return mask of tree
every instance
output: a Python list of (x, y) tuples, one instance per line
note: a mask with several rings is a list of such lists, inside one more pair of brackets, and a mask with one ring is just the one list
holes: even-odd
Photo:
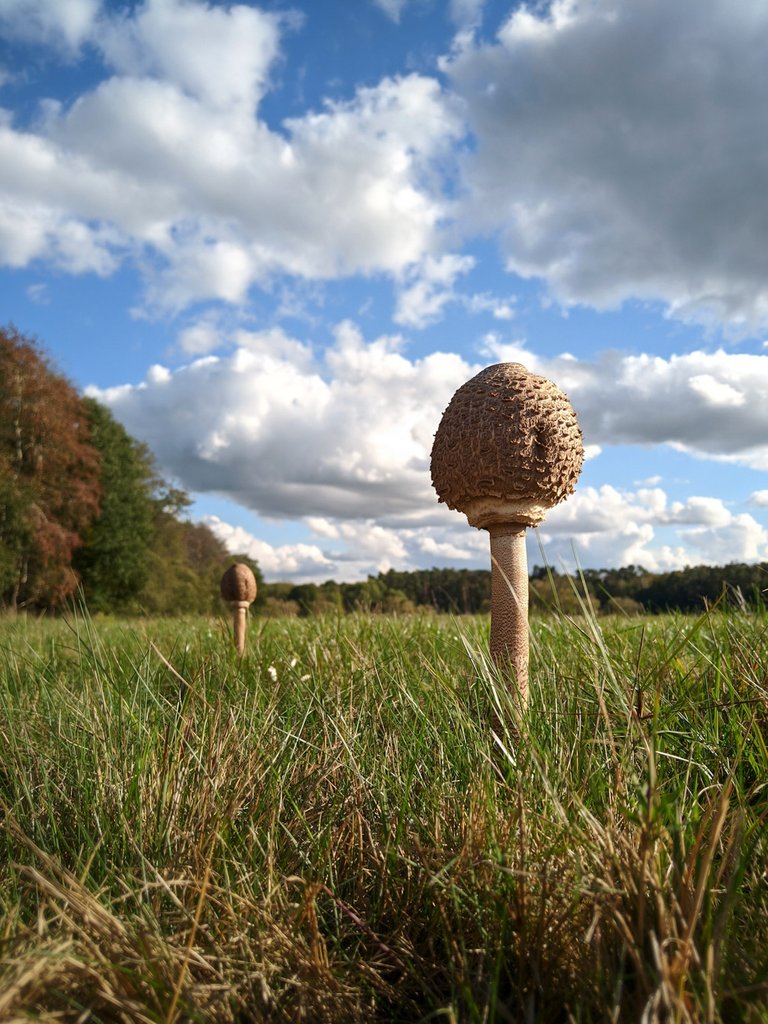
[(53, 608), (74, 591), (78, 579), (72, 567), (72, 556), (99, 507), (99, 454), (90, 442), (89, 420), (83, 401), (70, 383), (53, 369), (35, 342), (11, 327), (0, 328), (0, 552), (0, 602), (10, 608), (26, 607)]
[(24, 553), (30, 549), (32, 542), (31, 525), (26, 510), (29, 503), (23, 485), (14, 480), (4, 460), (0, 458), (0, 595), (12, 594), (16, 585), (20, 567), (23, 563)]
[(230, 555), (225, 546), (205, 524), (191, 522), (184, 517), (191, 503), (185, 491), (167, 486), (154, 499), (152, 543), (149, 553), (149, 576), (137, 602), (144, 612), (157, 615), (191, 614), (214, 614), (221, 611), (220, 582), (223, 572), (235, 561), (246, 562), (254, 572), (259, 590), (257, 601), (265, 599), (262, 575), (257, 564), (244, 556)]
[[(104, 406), (80, 396), (65, 378), (54, 371), (35, 342), (11, 327), (0, 328), (0, 608), (55, 609), (71, 595), (80, 579), (91, 610), (143, 611), (162, 614), (219, 612), (219, 586), (221, 575), (234, 558), (206, 525), (189, 523), (185, 516), (191, 502), (186, 492), (165, 484), (157, 474), (150, 451), (129, 435)], [(241, 556), (234, 559), (250, 563), (259, 584), (264, 582), (256, 564)], [(266, 598), (262, 585), (259, 600)]]
[(147, 581), (139, 597), (141, 610), (150, 614), (166, 615), (189, 611), (198, 611), (200, 581), (198, 575), (190, 564), (186, 538), (185, 524), (181, 519), (191, 503), (187, 494), (179, 489), (170, 487), (163, 490), (155, 497), (152, 524), (152, 542), (149, 554), (149, 572)]
[(149, 449), (131, 437), (106, 408), (94, 400), (86, 398), (84, 402), (89, 418), (91, 442), (100, 454), (100, 478), (101, 496), (99, 513), (84, 532), (82, 545), (74, 554), (73, 564), (80, 577), (87, 605), (91, 611), (135, 611), (138, 597), (147, 582), (150, 566), (150, 550), (153, 536), (154, 496), (159, 481)]

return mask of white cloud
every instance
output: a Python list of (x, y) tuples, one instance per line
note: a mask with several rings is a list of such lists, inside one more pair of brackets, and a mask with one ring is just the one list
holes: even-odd
[(255, 560), (268, 580), (292, 580), (296, 582), (330, 578), (331, 572), (335, 567), (333, 561), (327, 558), (319, 548), (314, 545), (300, 543), (274, 546), (256, 537), (244, 528), (226, 523), (217, 516), (206, 516), (204, 522), (232, 553), (245, 555)]
[(759, 0), (645, 0), (629, 4), (625, 0), (557, 1), (515, 8), (492, 44), (465, 45), (443, 63), (455, 89), (464, 99), (477, 145), (465, 163), (466, 179), (473, 193), (465, 215), (473, 230), (482, 225), (499, 231), (510, 270), (546, 279), (558, 300), (612, 308), (630, 297), (662, 301), (672, 315), (705, 323), (723, 323), (735, 331), (753, 332), (768, 324), (768, 208), (765, 203), (764, 111), (768, 105), (768, 77), (762, 72), (768, 40), (768, 7)]
[(540, 372), (538, 357), (527, 349), (523, 339), (515, 339), (508, 341), (503, 341), (500, 335), (495, 332), (489, 332), (483, 337), (480, 349), (481, 354), (487, 357), (489, 362), (519, 362), (524, 364), (533, 372)]
[[(117, 266), (116, 254), (122, 247), (122, 240), (118, 233), (107, 225), (90, 226), (82, 221), (65, 216), (56, 210), (37, 205), (18, 206), (5, 200), (0, 194), (0, 252), (7, 266), (20, 268), (39, 258), (45, 257), (53, 266), (62, 268), (73, 274), (91, 271), (101, 276), (109, 276)], [(0, 130), (0, 164), (5, 149)]]
[(90, 34), (101, 6), (100, 0), (0, 0), (0, 30), (8, 38), (58, 45), (67, 51), (76, 51)]
[(224, 7), (179, 0), (146, 0), (136, 11), (113, 14), (104, 21), (98, 43), (109, 63), (126, 79), (152, 77), (172, 84), (202, 102), (229, 114), (242, 107), (244, 113), (251, 113), (261, 97), (271, 65), (277, 55), (279, 19), (270, 13), (242, 4)]
[(66, 246), (66, 235), (78, 230), (98, 248), (87, 256), (87, 268), (106, 274), (130, 258), (146, 273), (149, 308), (176, 311), (204, 298), (243, 304), (252, 286), (267, 287), (276, 274), (320, 281), (357, 273), (400, 273), (432, 251), (451, 206), (440, 194), (440, 163), (463, 130), (462, 121), (435, 79), (414, 75), (388, 79), (284, 123), (278, 132), (258, 118), (258, 106), (279, 51), (280, 18), (245, 5), (218, 6), (183, 0), (148, 0), (140, 6), (106, 14), (90, 27), (90, 39), (115, 71), (66, 106), (47, 101), (32, 129), (20, 130), (7, 114), (0, 117), (0, 261), (16, 267), (51, 258), (64, 269), (80, 273), (84, 268), (79, 246)]
[(393, 318), (396, 323), (419, 328), (440, 319), (445, 305), (458, 298), (454, 290), (454, 284), (457, 277), (468, 272), (473, 268), (475, 261), (471, 257), (452, 254), (447, 254), (439, 257), (427, 256), (417, 265), (409, 269), (405, 275), (406, 285), (399, 291), (395, 313)]
[[(155, 364), (150, 366), (147, 372), (147, 382), (152, 385), (160, 385), (168, 383), (172, 377), (171, 372), (165, 367), (159, 364)], [(205, 361), (199, 360), (198, 365), (203, 366)]]
[(482, 18), (482, 12), (485, 4), (485, 0), (450, 0), (449, 11), (452, 21), (458, 26), (466, 31), (477, 27)]
[[(230, 354), (202, 357), (177, 370), (154, 366), (142, 384), (91, 392), (107, 404), (132, 434), (149, 443), (164, 470), (192, 492), (221, 494), (264, 517), (304, 520), (326, 562), (317, 562), (317, 573), (364, 576), (390, 566), (424, 567), (451, 559), (462, 565), (486, 565), (487, 537), (438, 503), (430, 484), (429, 458), (434, 432), (453, 391), (478, 370), (454, 354), (437, 352), (416, 360), (403, 355), (401, 338), (384, 336), (367, 343), (356, 326), (346, 321), (337, 327), (334, 345), (318, 356), (309, 345), (277, 329), (260, 332), (237, 330), (226, 341), (236, 346)], [(565, 387), (579, 412), (588, 446), (671, 443), (703, 457), (734, 459), (750, 464), (768, 458), (767, 367), (764, 358), (716, 352), (664, 359), (613, 353), (591, 362), (570, 356), (545, 359), (531, 355), (518, 342), (508, 352)], [(653, 476), (631, 491), (581, 485), (570, 499), (550, 512), (539, 533), (553, 557), (571, 563), (574, 543), (584, 565), (642, 564), (651, 569), (673, 568), (699, 561), (745, 560), (768, 556), (768, 537), (758, 520), (715, 495), (696, 495), (672, 502)], [(744, 405), (714, 404), (690, 386), (690, 378), (702, 373), (745, 394)], [(751, 503), (768, 506), (764, 492), (753, 492)]]
[(511, 320), (515, 315), (515, 297), (504, 299), (492, 296), (487, 293), (477, 293), (462, 298), (463, 304), (471, 313), (490, 312), (494, 318), (502, 321)]
[(419, 543), (419, 550), (426, 555), (442, 561), (451, 560), (460, 563), (476, 557), (476, 552), (471, 550), (468, 546), (460, 546), (455, 543), (436, 540), (432, 535), (427, 535), (420, 538)]
[(181, 351), (192, 356), (196, 356), (211, 352), (220, 347), (222, 343), (222, 333), (215, 314), (210, 314), (192, 323), (180, 331), (177, 340), (177, 344)]
[[(635, 564), (652, 571), (667, 571), (695, 564), (722, 564), (729, 562), (768, 559), (768, 530), (747, 513), (732, 514), (720, 499), (694, 495), (683, 502), (668, 503), (667, 496), (660, 488), (642, 488), (634, 492), (622, 492), (607, 484), (599, 488), (581, 487), (567, 502), (551, 511), (539, 531), (547, 555), (554, 564), (560, 563), (571, 568), (578, 564), (588, 567), (606, 567)], [(672, 534), (673, 544), (659, 543), (656, 536), (659, 530)]]
[(670, 445), (696, 456), (734, 462), (757, 469), (768, 469), (768, 360), (765, 356), (726, 352), (721, 349), (713, 352), (697, 351), (665, 358), (646, 354), (630, 355), (620, 352), (606, 352), (590, 360), (564, 355), (545, 359), (527, 350), (521, 342), (503, 344), (490, 335), (483, 350), (495, 359), (521, 362), (530, 369), (552, 379), (567, 393), (579, 416), (586, 443), (604, 447), (617, 444)]
[(4, 262), (11, 267), (23, 267), (45, 249), (47, 229), (53, 218), (37, 215), (37, 211), (16, 209), (13, 204), (0, 200), (0, 250), (3, 254)]
[(86, 224), (73, 220), (65, 220), (56, 224), (49, 238), (49, 251), (55, 264), (66, 268), (68, 272), (75, 274), (90, 272), (102, 277), (109, 277), (119, 264), (114, 252), (121, 242), (119, 235), (106, 224), (93, 228)]
[[(449, 13), (465, 31), (444, 64), (454, 93), (424, 74), (390, 78), (273, 128), (257, 116), (277, 60), (286, 18), (245, 4), (217, 5), (187, 0), (150, 0), (120, 9), (91, 0), (2, 0), (0, 24), (8, 34), (76, 48), (86, 40), (100, 52), (111, 74), (64, 108), (47, 102), (33, 130), (22, 131), (4, 118), (0, 151), (0, 259), (15, 268), (45, 258), (72, 272), (110, 273), (127, 257), (146, 267), (150, 305), (175, 311), (204, 298), (242, 304), (253, 287), (266, 287), (276, 274), (316, 280), (384, 271), (404, 283), (396, 313), (399, 322), (418, 327), (437, 319), (451, 300), (479, 308), (484, 298), (456, 296), (453, 281), (431, 278), (429, 261), (446, 266), (469, 257), (443, 253), (447, 227), (467, 238), (498, 230), (510, 270), (546, 279), (559, 300), (611, 307), (631, 297), (663, 302), (671, 315), (750, 332), (768, 324), (768, 209), (763, 200), (763, 112), (768, 104), (768, 78), (761, 72), (768, 38), (768, 8), (757, 0), (677, 0), (557, 2), (514, 9), (491, 45), (473, 35), (483, 11), (478, 0), (454, 0)], [(83, 261), (61, 237), (65, 230), (81, 230), (96, 248)], [(738, 392), (713, 392), (704, 376), (698, 385), (714, 403), (738, 402)], [(400, 17), (403, 0), (380, 0), (390, 17)], [(493, 313), (509, 317), (512, 306), (498, 304)], [(468, 130), (474, 144), (461, 149)], [(457, 155), (464, 178), (455, 175)]]
[[(658, 573), (693, 565), (768, 559), (768, 531), (749, 514), (731, 514), (718, 499), (701, 497), (670, 504), (665, 493), (657, 488), (626, 492), (607, 486), (582, 488), (563, 505), (551, 511), (541, 528), (527, 531), (528, 562), (532, 566), (546, 561), (559, 570), (573, 571), (577, 568), (605, 568), (634, 564)], [(205, 520), (232, 551), (256, 558), (268, 579), (315, 580), (359, 580), (391, 568), (411, 570), (449, 564), (459, 568), (489, 568), (489, 542), (487, 532), (470, 528), (462, 516), (442, 510), (443, 514), (404, 525), (383, 525), (374, 521), (352, 522), (334, 518), (306, 517), (305, 523), (322, 544), (306, 543), (274, 547), (241, 528), (230, 526), (213, 516)]]
[(691, 523), (703, 526), (707, 528), (714, 527), (718, 528), (731, 524), (734, 518), (721, 499), (702, 496), (691, 496), (684, 502), (674, 502), (670, 508), (668, 521), (677, 524)]
[(332, 550), (313, 543), (295, 543), (274, 546), (244, 528), (227, 523), (217, 516), (206, 516), (203, 520), (232, 553), (247, 555), (257, 561), (266, 579), (298, 582), (313, 581), (320, 582), (330, 578), (347, 581), (364, 580), (369, 576), (408, 564), (410, 558), (407, 546), (413, 536), (412, 531), (401, 531), (382, 527), (372, 521), (353, 523), (324, 521), (317, 517), (307, 519), (306, 524), (327, 544), (328, 537), (335, 541)]
[(139, 386), (92, 391), (108, 404), (133, 434), (148, 442), (163, 467), (192, 491), (224, 493), (262, 515), (288, 517), (310, 515), (365, 519), (415, 511), (434, 502), (429, 481), (428, 460), (434, 428), (453, 391), (463, 382), (470, 368), (456, 355), (437, 353), (412, 362), (398, 352), (399, 339), (382, 337), (367, 345), (352, 323), (338, 326), (335, 343), (317, 363), (310, 347), (277, 331), (238, 334), (240, 345), (232, 355), (198, 359), (161, 379), (150, 377)]
[(373, 0), (374, 5), (377, 7), (393, 21), (398, 23), (403, 9), (407, 6), (408, 0)]
[[(425, 74), (393, 77), (285, 122), (278, 130), (258, 117), (289, 19), (246, 4), (219, 5), (190, 0), (150, 0), (117, 8), (94, 0), (1, 0), (0, 24), (6, 34), (75, 50), (86, 41), (103, 56), (106, 77), (66, 106), (46, 101), (27, 130), (0, 116), (0, 261), (17, 268), (43, 259), (74, 273), (110, 274), (126, 259), (145, 269), (150, 308), (175, 311), (206, 298), (242, 304), (254, 287), (268, 287), (276, 275), (320, 281), (356, 274), (390, 273), (402, 286), (395, 315), (404, 325), (421, 326), (440, 317), (449, 301), (509, 318), (512, 304), (455, 293), (455, 278), (435, 279), (430, 263), (448, 268), (469, 257), (445, 250), (448, 242), (498, 231), (510, 270), (544, 278), (560, 301), (612, 307), (631, 297), (663, 302), (670, 314), (749, 333), (768, 324), (768, 210), (764, 198), (763, 112), (768, 104), (768, 78), (762, 72), (768, 37), (768, 7), (757, 0), (645, 0), (641, 3), (564, 0), (515, 8), (492, 43), (480, 43), (481, 0), (453, 0), (449, 14), (463, 29), (444, 63), (453, 93)], [(739, 389), (718, 379), (716, 392), (704, 372), (695, 384), (712, 405), (739, 403)], [(391, 18), (400, 17), (405, 0), (379, 0)]]
[(455, 287), (458, 277), (469, 273), (476, 265), (475, 257), (453, 253), (445, 253), (441, 255), (426, 255), (420, 260), (408, 266), (398, 275), (395, 308), (393, 316), (394, 323), (417, 329), (421, 329), (442, 319), (447, 305), (456, 303), (472, 314), (489, 313), (497, 320), (506, 321), (515, 317), (515, 296), (500, 298), (487, 292), (467, 294)]
[[(347, 321), (336, 328), (334, 344), (318, 357), (309, 345), (276, 329), (260, 332), (237, 331), (225, 341), (237, 347), (231, 355), (198, 359), (175, 371), (154, 371), (142, 385), (99, 392), (132, 432), (149, 443), (166, 469), (193, 491), (221, 491), (261, 514), (294, 517), (310, 515), (356, 520), (416, 513), (433, 502), (428, 470), (432, 438), (443, 411), (455, 389), (479, 369), (454, 354), (437, 352), (413, 361), (401, 352), (402, 339), (384, 336), (367, 343), (356, 326)], [(703, 458), (731, 461), (757, 468), (768, 468), (768, 359), (716, 350), (668, 358), (608, 353), (592, 361), (566, 356), (542, 359), (516, 343), (505, 345), (489, 340), (489, 354), (500, 353), (557, 382), (569, 396), (579, 416), (587, 449), (593, 455), (613, 445), (669, 445)], [(699, 502), (694, 520), (714, 525), (730, 514), (717, 499), (691, 499)], [(185, 336), (203, 352), (211, 325), (203, 320), (199, 334), (190, 325)], [(744, 397), (738, 404), (710, 400), (726, 388)], [(652, 483), (636, 492), (642, 496), (664, 493)], [(709, 381), (704, 391), (690, 383), (703, 377)]]
[(730, 562), (751, 562), (765, 560), (768, 556), (768, 531), (747, 512), (732, 517), (729, 521), (716, 528), (704, 526), (685, 531), (682, 536), (688, 551), (694, 555), (694, 560), (698, 563), (721, 565)]
[(745, 404), (745, 396), (743, 392), (727, 383), (718, 380), (710, 374), (695, 374), (689, 378), (689, 387), (705, 399), (705, 404), (712, 406), (740, 406)]
[(363, 522), (343, 522), (339, 524), (339, 536), (346, 544), (349, 549), (355, 552), (356, 556), (368, 559), (377, 571), (385, 571), (402, 563), (407, 559), (406, 536), (411, 536), (413, 531), (404, 532), (381, 526), (371, 519)]
[(762, 507), (768, 507), (768, 489), (763, 489), (754, 492), (750, 495), (749, 502), (752, 504)]
[(336, 525), (330, 520), (326, 518), (317, 516), (306, 516), (304, 520), (306, 524), (312, 531), (315, 535), (323, 537), (336, 539), (339, 535), (339, 531)]

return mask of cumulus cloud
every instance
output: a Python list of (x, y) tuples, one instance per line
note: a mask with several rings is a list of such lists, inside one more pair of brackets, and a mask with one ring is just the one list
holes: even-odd
[(0, 29), (7, 38), (58, 45), (73, 53), (90, 35), (101, 6), (100, 0), (5, 0), (0, 3)]
[(558, 382), (570, 398), (578, 414), (586, 442), (605, 446), (618, 444), (669, 445), (699, 457), (730, 461), (762, 470), (768, 468), (768, 363), (764, 356), (728, 352), (721, 349), (711, 352), (699, 350), (666, 358), (646, 354), (632, 355), (617, 351), (600, 354), (593, 359), (577, 359), (567, 354), (552, 358), (540, 358), (519, 343), (504, 344), (492, 337), (487, 342), (485, 351), (496, 359), (522, 362), (531, 369)]
[(473, 29), (480, 23), (485, 0), (450, 0), (449, 10), (451, 18), (458, 27), (466, 31)]
[[(113, 272), (118, 262), (116, 253), (121, 247), (122, 241), (118, 233), (106, 225), (91, 226), (50, 209), (40, 208), (18, 208), (4, 202), (0, 196), (0, 248), (9, 267), (23, 267), (42, 255), (54, 266), (75, 274), (91, 271), (100, 276), (107, 276)], [(2, 139), (0, 134), (0, 153), (2, 150)]]
[(269, 69), (278, 53), (279, 19), (274, 15), (240, 3), (226, 8), (174, 0), (146, 0), (135, 12), (116, 13), (104, 20), (98, 40), (99, 46), (110, 65), (121, 75), (129, 79), (149, 77), (170, 83), (202, 102), (231, 116), (240, 108), (248, 114), (257, 106), (268, 78)]
[(490, 312), (495, 319), (504, 321), (512, 319), (515, 315), (515, 305), (516, 301), (514, 295), (504, 300), (486, 293), (476, 293), (462, 298), (462, 302), (471, 313)]
[[(155, 365), (141, 384), (89, 391), (107, 404), (132, 434), (149, 443), (164, 470), (193, 493), (218, 493), (263, 517), (302, 520), (315, 537), (317, 551), (304, 551), (293, 572), (305, 572), (307, 557), (315, 558), (317, 572), (368, 573), (394, 566), (426, 567), (448, 559), (464, 565), (485, 565), (488, 538), (437, 502), (430, 483), (429, 458), (435, 428), (454, 390), (480, 369), (454, 354), (437, 352), (422, 358), (407, 358), (399, 337), (383, 336), (367, 342), (356, 325), (345, 321), (336, 328), (334, 344), (323, 352), (277, 328), (266, 331), (235, 330), (228, 338), (229, 355), (205, 355), (174, 371)], [(561, 383), (578, 409), (587, 448), (667, 443), (704, 457), (768, 465), (767, 367), (759, 358), (719, 351), (665, 359), (610, 353), (593, 361), (572, 358), (540, 359), (518, 344), (505, 347), (499, 355), (515, 358)], [(573, 497), (550, 512), (539, 533), (554, 557), (573, 564), (573, 544), (585, 565), (643, 564), (650, 569), (673, 568), (700, 561), (745, 560), (768, 556), (766, 532), (754, 517), (709, 494), (671, 501), (656, 476), (630, 490), (580, 485)], [(746, 396), (744, 403), (720, 402), (718, 388), (692, 389), (690, 380), (701, 374)], [(268, 564), (285, 567), (293, 556), (284, 551)], [(764, 491), (748, 499), (757, 507), (768, 504)]]
[[(334, 343), (320, 355), (308, 344), (277, 328), (262, 332), (236, 331), (227, 339), (234, 349), (231, 355), (205, 355), (174, 371), (155, 366), (144, 383), (93, 392), (109, 404), (131, 432), (148, 442), (163, 466), (193, 491), (225, 493), (262, 515), (289, 517), (312, 515), (354, 520), (413, 514), (433, 504), (428, 468), (434, 430), (454, 390), (481, 368), (452, 353), (436, 352), (420, 359), (408, 359), (398, 336), (383, 336), (369, 342), (349, 320), (337, 326)], [(731, 461), (756, 468), (768, 468), (768, 362), (761, 356), (715, 351), (663, 358), (610, 352), (591, 360), (570, 357), (540, 358), (519, 343), (504, 345), (490, 341), (487, 355), (523, 363), (561, 384), (577, 410), (587, 450), (596, 453), (613, 445), (670, 445), (699, 457)], [(724, 523), (725, 507), (709, 499), (695, 499), (695, 521), (714, 526)], [(205, 351), (212, 324), (204, 320), (197, 331), (190, 325), (183, 336), (191, 350)], [(664, 493), (651, 485), (637, 489), (640, 496)], [(664, 513), (682, 523), (683, 511), (672, 508)], [(706, 377), (706, 389), (694, 384)]]
[[(695, 564), (722, 564), (727, 561), (753, 561), (768, 558), (768, 531), (748, 513), (733, 514), (718, 497), (693, 496), (682, 502), (670, 502), (661, 488), (641, 488), (630, 493), (605, 484), (600, 488), (582, 487), (563, 505), (552, 510), (539, 531), (541, 541), (550, 560), (573, 569), (578, 564), (585, 566), (643, 565), (649, 571), (667, 571)], [(662, 536), (672, 535), (673, 543), (658, 542), (659, 530)]]
[(453, 286), (456, 278), (472, 269), (475, 263), (472, 257), (447, 254), (440, 257), (428, 256), (418, 265), (408, 269), (405, 275), (406, 284), (399, 293), (397, 304), (393, 319), (396, 323), (419, 328), (440, 319), (446, 304), (457, 299)]
[(396, 303), (393, 318), (395, 323), (411, 328), (420, 329), (443, 319), (446, 305), (456, 304), (471, 314), (489, 313), (496, 320), (504, 321), (511, 320), (515, 315), (515, 296), (501, 298), (487, 292), (477, 293), (465, 293), (455, 286), (457, 279), (472, 270), (476, 264), (474, 257), (450, 253), (440, 256), (429, 255), (400, 274), (397, 283)]
[(273, 546), (241, 527), (229, 524), (214, 515), (203, 518), (205, 523), (233, 554), (245, 555), (255, 560), (267, 579), (293, 580), (297, 582), (330, 578), (334, 564), (317, 546), (302, 543)]
[(181, 351), (190, 356), (196, 356), (209, 353), (220, 347), (222, 343), (222, 335), (216, 315), (211, 313), (189, 324), (180, 331), (177, 338), (177, 344)]
[[(243, 304), (254, 287), (268, 288), (276, 276), (321, 281), (357, 274), (388, 273), (400, 286), (395, 315), (398, 322), (416, 328), (435, 321), (454, 300), (479, 309), (483, 297), (461, 298), (453, 287), (470, 257), (455, 251), (457, 240), (498, 232), (510, 271), (543, 279), (561, 302), (613, 307), (630, 298), (663, 302), (671, 315), (749, 333), (768, 325), (768, 208), (764, 201), (764, 111), (768, 105), (768, 79), (762, 72), (768, 37), (768, 8), (758, 0), (645, 0), (641, 2), (561, 0), (514, 8), (491, 43), (480, 39), (481, 0), (452, 0), (448, 13), (462, 30), (441, 65), (451, 88), (434, 76), (412, 74), (385, 78), (274, 127), (261, 116), (262, 100), (271, 86), (289, 19), (245, 3), (222, 5), (185, 0), (148, 0), (121, 8), (91, 0), (2, 0), (0, 26), (9, 37), (54, 44), (74, 52), (86, 41), (103, 60), (103, 78), (67, 105), (46, 102), (28, 127), (0, 117), (0, 261), (18, 268), (41, 259), (74, 273), (110, 274), (128, 258), (146, 271), (148, 306), (156, 311), (177, 311), (204, 299)], [(697, 385), (708, 397), (729, 405), (739, 396), (722, 388), (716, 395), (704, 373)], [(378, 0), (389, 17), (399, 18), (406, 0)], [(77, 231), (87, 240), (85, 257), (67, 238)]]
[(372, 520), (360, 522), (334, 520), (321, 517), (306, 517), (305, 523), (318, 542), (272, 545), (242, 527), (229, 524), (217, 516), (205, 516), (204, 521), (233, 554), (244, 554), (255, 559), (269, 581), (281, 580), (297, 582), (313, 581), (320, 582), (330, 578), (347, 581), (364, 580), (369, 576), (394, 568), (417, 567), (421, 550), (441, 559), (454, 558), (465, 563), (473, 557), (472, 543), (463, 548), (448, 544), (437, 544), (429, 534), (409, 528), (384, 527)]
[(477, 145), (464, 166), (472, 197), (465, 214), (472, 227), (498, 228), (509, 268), (522, 275), (545, 278), (559, 301), (613, 308), (629, 297), (662, 301), (672, 315), (747, 332), (768, 324), (768, 209), (764, 201), (765, 153), (763, 125), (768, 99), (768, 79), (762, 71), (768, 40), (768, 7), (759, 0), (694, 0), (626, 2), (622, 0), (554, 0), (550, 3), (516, 6), (491, 43), (464, 46), (442, 64), (464, 102)]
[(550, 511), (547, 520), (547, 532), (574, 535), (605, 531), (617, 522), (651, 523), (660, 526), (671, 525), (693, 525), (716, 529), (731, 524), (734, 518), (721, 499), (695, 495), (687, 498), (685, 502), (675, 501), (670, 503), (664, 490), (658, 487), (640, 488), (634, 491), (624, 491), (607, 484), (600, 487), (583, 487), (566, 503)]
[(432, 504), (427, 459), (435, 426), (449, 398), (465, 377), (469, 367), (455, 354), (436, 353), (411, 362), (399, 352), (400, 339), (385, 336), (367, 344), (353, 324), (344, 322), (336, 330), (335, 344), (319, 360), (309, 346), (278, 331), (237, 333), (238, 349), (230, 356), (204, 356), (174, 372), (155, 368), (142, 384), (92, 392), (108, 403), (133, 434), (148, 442), (161, 464), (191, 491), (224, 493), (262, 515), (288, 517), (310, 514), (362, 519), (404, 513)]
[[(0, 260), (15, 267), (50, 257), (71, 273), (93, 268), (104, 274), (128, 257), (146, 269), (149, 307), (173, 312), (205, 298), (244, 303), (252, 286), (267, 286), (275, 274), (322, 280), (358, 273), (400, 273), (430, 252), (450, 208), (439, 187), (439, 163), (464, 129), (460, 118), (435, 78), (416, 75), (389, 78), (272, 129), (257, 112), (280, 49), (281, 20), (247, 5), (218, 6), (181, 0), (147, 0), (135, 8), (105, 12), (89, 29), (91, 43), (99, 49), (110, 73), (67, 106), (48, 101), (33, 126), (23, 129), (6, 114), (0, 117)], [(94, 241), (103, 260), (89, 257), (87, 265), (59, 240), (72, 225)], [(54, 7), (37, 2), (37, 8), (50, 14)]]
[[(726, 561), (755, 561), (768, 559), (768, 531), (747, 513), (731, 513), (718, 499), (700, 496), (673, 503), (660, 488), (623, 491), (607, 486), (581, 488), (565, 504), (551, 511), (542, 526), (527, 533), (528, 558), (530, 566), (546, 562), (561, 570), (574, 571), (578, 568), (605, 568), (634, 564), (655, 572), (671, 571), (695, 564), (722, 564)], [(385, 522), (351, 522), (333, 518), (306, 517), (304, 521), (317, 543), (273, 546), (240, 527), (234, 527), (213, 516), (206, 521), (233, 553), (245, 553), (257, 559), (269, 580), (358, 580), (389, 569), (412, 570), (446, 564), (459, 568), (489, 568), (489, 543), (486, 531), (471, 529), (461, 515), (447, 512), (405, 525), (389, 525)]]

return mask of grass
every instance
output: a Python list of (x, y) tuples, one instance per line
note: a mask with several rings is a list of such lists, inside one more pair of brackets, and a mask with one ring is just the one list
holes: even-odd
[(700, 618), (598, 619), (586, 614), (533, 621), (530, 709), (522, 720), (487, 660), (487, 620), (426, 617), (254, 621), (243, 661), (232, 653), (226, 622), (126, 623), (77, 617), (68, 622), (0, 621), (0, 1022), (353, 1022), (768, 1021), (768, 618), (712, 612)]

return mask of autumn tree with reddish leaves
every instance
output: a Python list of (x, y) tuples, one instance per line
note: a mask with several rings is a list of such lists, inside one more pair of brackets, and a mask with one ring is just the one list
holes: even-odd
[(99, 508), (99, 453), (89, 442), (89, 419), (82, 399), (65, 377), (54, 371), (37, 344), (11, 326), (0, 328), (0, 605), (13, 609), (25, 607), (54, 608), (67, 598), (77, 586), (77, 576), (72, 568), (72, 556)]

